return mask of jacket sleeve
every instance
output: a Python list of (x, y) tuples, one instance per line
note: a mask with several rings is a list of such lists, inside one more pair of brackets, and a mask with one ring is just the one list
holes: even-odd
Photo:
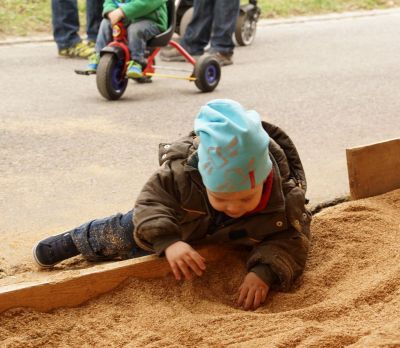
[(113, 0), (105, 0), (105, 1), (103, 5), (103, 11), (102, 13), (103, 17), (106, 17), (107, 14), (112, 11), (118, 8), (118, 7), (114, 2)]
[(286, 213), (290, 227), (287, 230), (270, 235), (254, 248), (248, 260), (247, 265), (248, 270), (255, 273), (269, 285), (278, 290), (287, 291), (302, 273), (304, 269), (308, 253), (310, 242), (310, 231), (311, 215), (306, 209), (305, 204), (304, 191), (299, 188), (295, 188), (286, 195)]
[(177, 241), (182, 240), (180, 228), (178, 223), (182, 216), (183, 212), (179, 203), (180, 199), (180, 195), (175, 183), (174, 172), (171, 168), (172, 162), (168, 161), (157, 171), (153, 174), (143, 188), (136, 202), (134, 210), (134, 237), (139, 246), (145, 249), (150, 249), (155, 251), (158, 255), (162, 254), (167, 247)]
[(121, 8), (125, 15), (127, 19), (132, 20), (138, 19), (151, 13), (155, 11), (165, 3), (165, 0), (134, 0), (127, 3), (121, 5)]

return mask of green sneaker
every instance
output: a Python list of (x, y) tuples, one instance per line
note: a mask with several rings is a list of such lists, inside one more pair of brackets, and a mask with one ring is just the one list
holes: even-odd
[(86, 71), (90, 74), (95, 74), (97, 70), (97, 67), (99, 63), (100, 59), (100, 55), (96, 53), (95, 53), (91, 55), (88, 60), (89, 60), (88, 64), (86, 68)]
[(64, 57), (77, 58), (81, 58), (85, 59), (88, 58), (95, 53), (95, 51), (94, 46), (92, 46), (85, 42), (79, 42), (74, 46), (67, 48), (59, 50), (59, 56)]
[(129, 60), (127, 71), (127, 77), (130, 78), (139, 78), (143, 77), (142, 66), (138, 63), (132, 60), (130, 62)]

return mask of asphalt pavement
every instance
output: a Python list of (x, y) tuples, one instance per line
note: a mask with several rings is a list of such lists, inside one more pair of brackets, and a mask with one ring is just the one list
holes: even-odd
[[(291, 136), (302, 158), (308, 181), (308, 197), (313, 204), (347, 194), (349, 190), (345, 153), (347, 148), (399, 137), (400, 133), (400, 25), (400, 10), (389, 10), (359, 16), (349, 15), (315, 17), (300, 20), (264, 21), (259, 22), (256, 39), (250, 47), (236, 47), (233, 66), (223, 67), (221, 82), (213, 93), (200, 93), (192, 82), (154, 77), (154, 83), (140, 85), (131, 81), (123, 98), (115, 102), (106, 101), (98, 93), (94, 76), (81, 76), (74, 74), (74, 69), (85, 66), (84, 60), (58, 58), (54, 42), (3, 43), (0, 47), (0, 212), (0, 236), (23, 235), (32, 231), (42, 231), (43, 235), (75, 226), (89, 219), (131, 209), (142, 185), (158, 165), (157, 154), (158, 144), (176, 139), (192, 130), (194, 118), (201, 105), (214, 98), (232, 98), (259, 112), (262, 118), (279, 126)], [(190, 67), (187, 63), (169, 63), (173, 68)]]

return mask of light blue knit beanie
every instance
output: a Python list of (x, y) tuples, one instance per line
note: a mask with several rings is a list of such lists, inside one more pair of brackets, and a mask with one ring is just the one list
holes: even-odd
[(212, 192), (237, 192), (249, 189), (265, 181), (272, 168), (272, 163), (270, 159), (268, 150), (269, 142), (269, 136), (263, 128), (258, 113), (252, 110), (246, 111), (238, 102), (228, 99), (217, 99), (209, 102), (201, 108), (195, 120), (195, 125), (194, 129), (200, 140), (198, 151), (199, 162), (198, 166), (204, 185)]

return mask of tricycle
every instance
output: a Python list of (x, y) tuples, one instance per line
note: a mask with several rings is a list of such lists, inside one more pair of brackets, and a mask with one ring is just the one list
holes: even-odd
[[(133, 79), (138, 83), (144, 83), (151, 82), (153, 77), (159, 76), (160, 77), (183, 79), (193, 81), (198, 89), (203, 92), (212, 92), (217, 86), (221, 77), (221, 68), (219, 62), (215, 57), (208, 55), (203, 55), (197, 61), (183, 48), (176, 42), (171, 39), (175, 29), (176, 16), (175, 9), (175, 1), (179, 6), (179, 1), (172, 0), (168, 0), (167, 4), (168, 8), (168, 29), (164, 32), (156, 36), (147, 42), (146, 59), (147, 63), (143, 68), (143, 77)], [(128, 77), (126, 76), (127, 64), (130, 60), (130, 52), (127, 45), (127, 34), (123, 22), (119, 22), (113, 26), (113, 41), (101, 50), (99, 63), (96, 72), (92, 72), (87, 70), (75, 70), (76, 74), (87, 75), (96, 74), (96, 81), (98, 90), (103, 97), (109, 100), (116, 100), (122, 97), (128, 84)], [(160, 74), (156, 73), (156, 68), (160, 68), (155, 65), (155, 58), (163, 46), (171, 46), (180, 52), (183, 56), (193, 67), (189, 72), (189, 75), (183, 76), (168, 74)], [(169, 69), (187, 72), (189, 70), (184, 70), (173, 68)], [(161, 68), (168, 69), (166, 66)]]

